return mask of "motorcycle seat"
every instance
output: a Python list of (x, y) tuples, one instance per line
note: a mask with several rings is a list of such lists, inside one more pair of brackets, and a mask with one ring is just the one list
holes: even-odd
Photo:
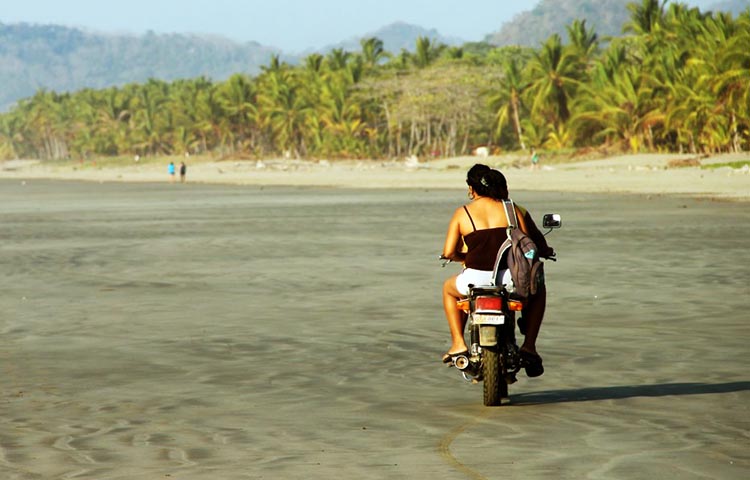
[(479, 285), (477, 286), (473, 285), (469, 285), (470, 295), (476, 296), (479, 295), (498, 295), (505, 291), (505, 287), (501, 285), (502, 286), (488, 285)]

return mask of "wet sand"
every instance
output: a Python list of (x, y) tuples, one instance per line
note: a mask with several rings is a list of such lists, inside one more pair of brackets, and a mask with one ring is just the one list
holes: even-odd
[(468, 384), (438, 361), (449, 340), (439, 298), (440, 283), (459, 267), (440, 268), (437, 259), (448, 217), (466, 199), (463, 190), (310, 188), (149, 183), (109, 183), (0, 180), (0, 265), (2, 269), (0, 333), (0, 479), (280, 479), (285, 478), (524, 479), (746, 479), (750, 473), (750, 369), (748, 309), (750, 302), (750, 211), (747, 203), (659, 196), (517, 191), (512, 196), (539, 217), (549, 210), (563, 214), (564, 227), (549, 238), (560, 260), (548, 266), (549, 305), (539, 344), (547, 373), (511, 385), (511, 404), (494, 409), (481, 406), (481, 386)]

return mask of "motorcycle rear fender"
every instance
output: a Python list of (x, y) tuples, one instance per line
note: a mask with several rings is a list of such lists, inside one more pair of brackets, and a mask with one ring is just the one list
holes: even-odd
[(493, 325), (479, 325), (479, 342), (480, 346), (485, 347), (497, 346), (497, 326)]

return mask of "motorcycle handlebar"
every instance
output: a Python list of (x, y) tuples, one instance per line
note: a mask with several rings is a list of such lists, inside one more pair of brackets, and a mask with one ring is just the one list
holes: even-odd
[[(442, 261), (441, 267), (444, 267), (450, 263), (452, 263), (452, 259), (448, 258), (441, 254), (437, 258)], [(556, 252), (555, 252), (545, 256), (540, 256), (539, 258), (556, 262), (557, 260), (556, 256)]]

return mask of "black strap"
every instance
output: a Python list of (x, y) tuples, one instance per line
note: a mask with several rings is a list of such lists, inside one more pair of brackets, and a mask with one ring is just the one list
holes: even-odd
[(472, 218), (466, 206), (463, 206), (464, 209), (467, 215), (470, 220), (474, 231), (476, 231), (476, 228)]

